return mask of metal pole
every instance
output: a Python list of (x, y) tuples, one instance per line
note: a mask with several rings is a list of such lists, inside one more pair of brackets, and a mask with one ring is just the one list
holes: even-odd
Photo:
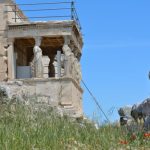
[(72, 1), (71, 4), (71, 20), (74, 20), (74, 1)]
[(16, 20), (17, 13), (16, 15), (17, 11), (17, 6), (15, 4), (15, 23), (17, 19)]

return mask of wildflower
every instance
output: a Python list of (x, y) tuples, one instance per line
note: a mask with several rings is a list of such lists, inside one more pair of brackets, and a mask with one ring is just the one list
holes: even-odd
[(128, 141), (124, 140), (126, 141), (122, 140), (118, 143), (125, 145), (128, 144)]
[(144, 137), (146, 138), (150, 137), (150, 133), (144, 133)]
[(134, 134), (132, 134), (130, 138), (131, 141), (134, 141), (136, 139), (136, 135)]

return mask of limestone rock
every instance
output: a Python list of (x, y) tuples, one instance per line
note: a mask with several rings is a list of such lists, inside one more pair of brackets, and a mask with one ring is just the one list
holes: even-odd
[(23, 86), (23, 82), (21, 81), (9, 81), (8, 80), (7, 85), (12, 85)]
[(145, 99), (142, 103), (138, 105), (138, 104), (133, 105), (131, 112), (132, 117), (136, 120), (139, 119), (146, 118), (144, 117), (150, 116), (150, 98), (146, 98), (148, 99)]
[(4, 85), (0, 85), (0, 97), (2, 97), (11, 98), (10, 93), (10, 88), (9, 87)]

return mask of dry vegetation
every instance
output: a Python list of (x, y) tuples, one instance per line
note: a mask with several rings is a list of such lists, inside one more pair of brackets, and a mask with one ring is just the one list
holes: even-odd
[(144, 137), (143, 132), (136, 133), (135, 135), (127, 134), (124, 129), (120, 129), (114, 125), (106, 125), (102, 126), (97, 130), (94, 125), (85, 121), (80, 122), (72, 120), (66, 117), (60, 117), (50, 108), (44, 108), (40, 106), (39, 108), (35, 108), (34, 104), (26, 105), (21, 103), (16, 100), (11, 100), (11, 101), (6, 98), (1, 98), (0, 109), (0, 149), (3, 150), (64, 150), (123, 150), (129, 149), (134, 150), (148, 150), (150, 146), (150, 138), (148, 135)]

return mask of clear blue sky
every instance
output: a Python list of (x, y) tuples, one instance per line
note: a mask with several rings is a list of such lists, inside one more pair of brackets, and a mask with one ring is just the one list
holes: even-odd
[[(146, 98), (150, 96), (150, 82), (148, 79), (148, 73), (150, 69), (150, 2), (149, 0), (124, 0), (126, 1), (118, 0), (97, 0), (93, 1), (77, 1), (78, 9), (83, 28), (84, 38), (85, 45), (84, 45), (82, 62), (83, 74), (83, 78), (87, 83), (90, 88), (98, 99), (100, 103), (105, 111), (109, 115), (109, 110), (113, 107), (119, 108), (118, 107), (139, 102)], [(84, 99), (84, 109), (87, 115), (91, 115), (95, 110), (97, 114), (97, 109), (94, 105), (89, 96), (85, 90)], [(112, 114), (114, 115), (110, 116), (112, 120), (116, 119), (118, 116), (116, 111)]]
[[(80, 18), (83, 30), (84, 39), (83, 56), (81, 62), (82, 63), (83, 79), (87, 84), (99, 101), (99, 102), (104, 110), (109, 116), (111, 120), (116, 120), (118, 117), (116, 109), (111, 116), (109, 110), (112, 108), (117, 108), (121, 106), (132, 104), (139, 102), (150, 96), (150, 82), (148, 79), (148, 73), (150, 69), (150, 0), (97, 0), (93, 1), (87, 0), (76, 0), (76, 4), (78, 12), (79, 18)], [(92, 99), (84, 88), (83, 105), (85, 114), (91, 117), (95, 115), (101, 120), (105, 119), (100, 114)], [(16, 2), (21, 3), (44, 2), (51, 2), (51, 0), (16, 0)]]

